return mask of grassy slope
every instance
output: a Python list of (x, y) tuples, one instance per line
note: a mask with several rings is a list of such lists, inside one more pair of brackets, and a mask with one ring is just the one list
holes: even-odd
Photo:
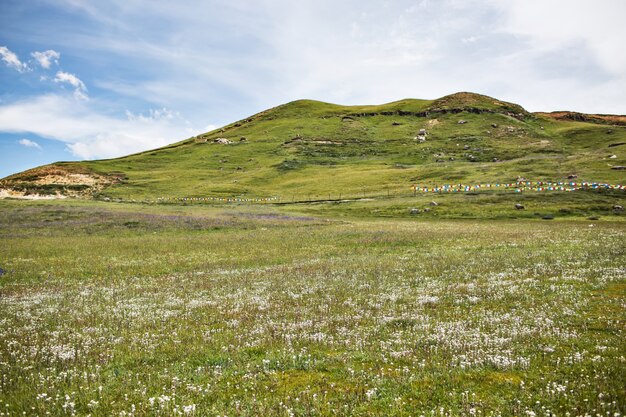
[[(626, 141), (626, 127), (612, 127), (572, 121), (559, 121), (543, 116), (526, 115), (521, 121), (505, 113), (524, 111), (518, 106), (475, 95), (454, 95), (434, 101), (408, 99), (379, 106), (342, 106), (306, 100), (286, 104), (217, 130), (164, 148), (117, 159), (78, 163), (101, 173), (122, 172), (129, 177), (125, 184), (108, 188), (104, 195), (123, 198), (154, 198), (160, 196), (274, 196), (304, 198), (354, 196), (364, 194), (407, 193), (413, 182), (436, 184), (444, 182), (481, 181), (512, 181), (519, 175), (531, 179), (559, 180), (574, 172), (583, 180), (617, 182), (624, 180), (623, 172), (611, 170), (609, 164), (626, 165), (625, 147), (608, 148), (608, 144)], [(477, 115), (471, 112), (418, 114), (428, 110), (465, 108), (494, 111)], [(430, 132), (426, 143), (419, 143), (413, 139), (422, 127)], [(212, 139), (224, 137), (234, 141), (231, 145), (213, 144)], [(611, 154), (617, 154), (617, 159), (606, 159)], [(462, 118), (467, 124), (457, 124)]]

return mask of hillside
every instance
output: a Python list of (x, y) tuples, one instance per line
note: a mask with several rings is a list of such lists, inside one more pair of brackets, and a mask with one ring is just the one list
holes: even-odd
[(0, 196), (47, 195), (147, 200), (193, 197), (281, 198), (285, 200), (338, 199), (358, 196), (411, 194), (411, 184), (439, 185), (443, 183), (510, 182), (522, 177), (530, 180), (561, 181), (574, 176), (580, 181), (618, 183), (624, 181), (625, 173), (619, 167), (626, 165), (626, 128), (623, 116), (568, 116), (574, 113), (529, 113), (518, 105), (471, 93), (458, 93), (435, 100), (406, 99), (378, 106), (344, 106), (308, 100), (300, 100), (276, 107), (216, 130), (161, 148), (116, 159), (78, 162), (61, 162), (15, 174), (0, 181)]

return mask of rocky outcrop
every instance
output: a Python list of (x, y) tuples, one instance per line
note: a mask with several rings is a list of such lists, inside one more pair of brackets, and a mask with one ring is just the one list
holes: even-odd
[(86, 168), (73, 165), (52, 164), (25, 171), (0, 180), (0, 198), (39, 199), (48, 199), (72, 197), (77, 198), (90, 198), (96, 193), (113, 184), (124, 182), (125, 175), (120, 173), (105, 174), (98, 174)]
[[(567, 111), (558, 111), (554, 112), (546, 113), (541, 112), (535, 114), (558, 120), (567, 120), (591, 123), (621, 126), (626, 126), (626, 115), (589, 114)], [(612, 133), (611, 131), (607, 131), (608, 134)]]

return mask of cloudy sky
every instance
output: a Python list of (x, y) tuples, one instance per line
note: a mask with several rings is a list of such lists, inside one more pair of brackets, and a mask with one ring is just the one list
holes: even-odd
[(626, 54), (622, 48), (626, 37), (626, 0), (301, 0), (209, 0), (201, 1), (131, 0), (4, 0), (0, 1), (0, 177), (35, 166), (59, 160), (109, 158), (168, 144), (294, 99), (307, 98), (343, 104), (377, 104), (405, 98), (435, 98), (458, 91), (472, 91), (519, 103), (531, 111), (572, 110), (584, 112), (626, 114)]

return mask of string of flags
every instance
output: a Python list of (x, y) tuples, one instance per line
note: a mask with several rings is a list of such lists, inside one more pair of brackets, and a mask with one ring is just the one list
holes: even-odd
[(156, 199), (159, 201), (175, 201), (198, 202), (223, 202), (227, 203), (244, 202), (266, 202), (278, 200), (278, 197), (256, 198), (230, 197), (160, 197)]
[(591, 182), (562, 182), (540, 181), (518, 181), (510, 183), (497, 183), (475, 184), (470, 185), (464, 184), (448, 184), (437, 186), (428, 186), (412, 185), (411, 189), (415, 192), (428, 193), (448, 193), (473, 192), (502, 189), (511, 189), (516, 192), (531, 191), (565, 191), (567, 192), (586, 189), (597, 189), (626, 190), (626, 185)]
[[(616, 190), (626, 191), (626, 185), (620, 184), (613, 184), (593, 182), (571, 182), (563, 181), (559, 182), (545, 181), (515, 181), (517, 182), (503, 183), (497, 182), (493, 183), (475, 184), (447, 184), (436, 186), (412, 185), (411, 189), (416, 193), (452, 193), (475, 192), (494, 190), (510, 190), (519, 193), (526, 191), (544, 192), (547, 191), (561, 191), (568, 192), (580, 190), (593, 190), (597, 189)], [(169, 201), (174, 202), (211, 202), (234, 203), (249, 203), (270, 202), (279, 200), (279, 197), (274, 196), (272, 197), (260, 197), (256, 198), (250, 197), (158, 197), (157, 201), (165, 202)]]

